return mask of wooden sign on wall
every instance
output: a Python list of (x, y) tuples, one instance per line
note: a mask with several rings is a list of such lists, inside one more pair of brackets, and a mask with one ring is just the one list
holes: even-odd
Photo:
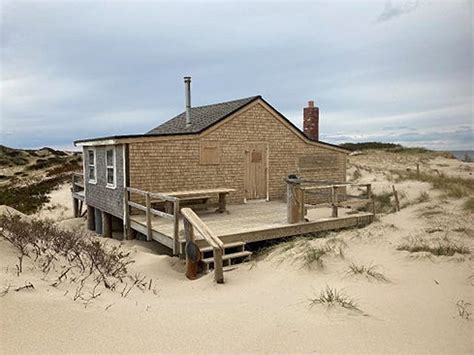
[(326, 169), (335, 167), (339, 162), (338, 160), (339, 158), (338, 154), (326, 153), (319, 153), (315, 154), (307, 155), (299, 157), (298, 166), (300, 170), (314, 170), (323, 168)]

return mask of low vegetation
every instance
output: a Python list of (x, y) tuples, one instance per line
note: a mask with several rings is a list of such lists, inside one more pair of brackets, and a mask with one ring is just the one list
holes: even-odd
[(371, 264), (367, 266), (363, 264), (359, 265), (355, 263), (351, 263), (347, 272), (350, 275), (363, 275), (367, 277), (369, 279), (373, 279), (379, 281), (388, 282), (389, 280), (382, 273), (378, 271), (379, 267), (378, 265), (373, 265)]
[(310, 307), (318, 305), (324, 305), (328, 307), (328, 308), (332, 307), (337, 306), (353, 311), (362, 312), (354, 299), (345, 294), (344, 290), (338, 290), (327, 285), (320, 293), (313, 298), (310, 299)]
[(30, 214), (37, 212), (43, 204), (49, 202), (48, 194), (56, 188), (60, 184), (70, 180), (70, 175), (60, 175), (41, 181), (32, 183), (25, 186), (11, 184), (0, 186), (0, 205), (7, 205), (14, 208), (23, 213)]
[(470, 197), (464, 202), (463, 207), (463, 209), (470, 212), (474, 212), (474, 197)]
[(120, 246), (109, 246), (89, 236), (84, 232), (64, 230), (46, 221), (22, 219), (19, 215), (5, 215), (0, 217), (0, 235), (18, 251), (18, 261), (16, 265), (16, 271), (19, 276), (24, 271), (24, 263), (26, 259), (31, 260), (45, 275), (43, 280), (48, 280), (54, 288), (67, 281), (75, 286), (73, 300), (83, 302), (85, 306), (94, 299), (100, 296), (105, 289), (119, 292), (125, 298), (133, 288), (146, 289), (151, 289), (151, 281), (140, 275), (128, 275), (127, 267), (133, 262), (128, 253), (123, 251)]
[(375, 206), (375, 209), (376, 213), (391, 213), (395, 212), (395, 206), (393, 200), (392, 202), (393, 197), (393, 193), (391, 192), (385, 192), (377, 194), (372, 194), (372, 198), (374, 202)]
[(471, 320), (472, 314), (471, 307), (471, 303), (467, 302), (466, 302), (463, 300), (459, 300), (456, 304), (458, 312), (459, 317), (460, 317), (466, 320)]
[(463, 243), (453, 241), (446, 236), (444, 238), (438, 239), (425, 239), (421, 237), (414, 237), (408, 238), (406, 242), (398, 246), (397, 250), (407, 251), (411, 253), (426, 252), (436, 256), (452, 256), (457, 253), (460, 254), (470, 254), (470, 250)]
[(414, 171), (391, 171), (398, 176), (397, 181), (408, 180), (415, 180), (429, 183), (436, 189), (438, 189), (446, 193), (448, 197), (459, 198), (468, 197), (474, 195), (474, 179), (468, 179), (457, 177), (447, 176), (441, 173), (437, 174), (420, 173), (420, 175)]

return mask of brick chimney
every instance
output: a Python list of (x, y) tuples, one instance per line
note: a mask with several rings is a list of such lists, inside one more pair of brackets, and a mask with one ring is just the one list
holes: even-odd
[(308, 101), (308, 107), (304, 108), (303, 113), (303, 129), (304, 133), (309, 139), (314, 140), (319, 140), (319, 108), (314, 106), (314, 101), (310, 100), (312, 101)]

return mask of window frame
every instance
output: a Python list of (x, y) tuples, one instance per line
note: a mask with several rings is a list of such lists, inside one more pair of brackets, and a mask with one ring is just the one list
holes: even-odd
[[(88, 183), (95, 184), (97, 184), (97, 152), (95, 148), (92, 147), (87, 149), (87, 174), (88, 180), (87, 178)], [(93, 168), (94, 174), (93, 180), (92, 178), (91, 180), (90, 173), (90, 169)], [(93, 154), (93, 161), (91, 162), (90, 156), (90, 152), (94, 153)]]
[[(117, 186), (117, 178), (116, 157), (116, 148), (115, 146), (113, 147), (109, 147), (105, 149), (105, 166), (106, 172), (105, 170), (106, 183), (106, 187), (108, 188), (115, 189)], [(108, 163), (107, 156), (109, 151), (112, 151), (112, 165), (108, 165)], [(113, 169), (113, 183), (109, 183), (109, 169)]]

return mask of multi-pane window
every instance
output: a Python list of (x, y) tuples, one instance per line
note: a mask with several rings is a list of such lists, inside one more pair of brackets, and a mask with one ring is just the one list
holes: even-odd
[(116, 174), (115, 161), (116, 163), (115, 154), (115, 150), (114, 148), (110, 148), (106, 150), (106, 186), (109, 187), (115, 188), (116, 186)]
[(89, 149), (88, 152), (88, 181), (91, 183), (95, 183), (97, 182), (96, 177), (96, 153), (95, 149)]

